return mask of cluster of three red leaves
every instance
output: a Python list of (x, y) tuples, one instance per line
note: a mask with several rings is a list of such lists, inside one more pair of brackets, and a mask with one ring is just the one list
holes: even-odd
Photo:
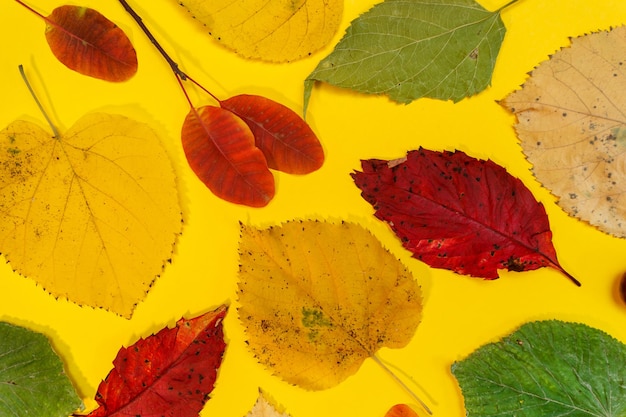
[[(219, 102), (219, 106), (194, 107), (185, 91), (191, 109), (183, 124), (181, 137), (184, 151), (190, 166), (199, 179), (217, 196), (230, 202), (256, 207), (266, 206), (275, 194), (274, 180), (270, 168), (293, 174), (307, 174), (320, 168), (324, 160), (324, 153), (321, 144), (308, 124), (289, 108), (265, 97), (252, 95), (238, 95), (222, 101), (208, 93)], [(97, 11), (86, 7), (70, 6), (57, 7), (47, 18), (20, 1), (16, 1), (43, 19), (47, 23), (46, 38), (54, 55), (67, 67), (82, 74), (113, 82), (125, 81), (134, 76), (138, 68), (136, 53), (131, 42), (122, 30)], [(159, 45), (159, 50), (170, 65), (179, 79), (196, 82), (181, 71)], [(121, 2), (155, 44), (159, 44), (128, 4)]]

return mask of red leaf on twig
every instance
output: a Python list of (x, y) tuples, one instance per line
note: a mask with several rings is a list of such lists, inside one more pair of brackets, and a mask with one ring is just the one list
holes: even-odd
[(315, 134), (306, 122), (292, 110), (281, 104), (262, 96), (250, 95), (238, 95), (220, 102), (221, 107), (234, 113), (244, 120), (254, 134), (256, 146), (261, 149), (266, 158), (269, 168), (292, 174), (307, 174), (320, 168), (324, 160), (324, 153), (321, 145)]
[(274, 178), (268, 168), (266, 160), (261, 150), (255, 146), (253, 133), (245, 122), (231, 111), (213, 106), (205, 106), (197, 109), (191, 109), (184, 122), (181, 135), (183, 148), (190, 166), (197, 176), (214, 194), (223, 199), (234, 203), (257, 207), (265, 206), (273, 198), (275, 191)]
[(66, 5), (54, 9), (51, 15), (46, 18), (46, 38), (53, 53), (61, 62), (69, 68), (82, 74), (109, 81), (118, 82), (128, 80), (136, 73), (138, 66), (136, 53), (130, 41), (122, 30), (96, 10), (84, 7)]
[(417, 258), (434, 267), (449, 269), (461, 274), (492, 279), (498, 278), (498, 269), (525, 271), (547, 266), (558, 269), (576, 284), (581, 284), (560, 266), (551, 240), (552, 234), (544, 207), (538, 202), (520, 180), (507, 173), (505, 169), (491, 161), (478, 160), (460, 152), (438, 152), (421, 149), (408, 153), (406, 159), (395, 161), (372, 160), (362, 161), (363, 172), (356, 172), (352, 175), (364, 198), (375, 207), (377, 218), (387, 221), (406, 247)]
[(180, 319), (174, 328), (165, 328), (156, 334), (140, 340), (130, 347), (121, 349), (114, 361), (114, 368), (100, 385), (96, 397), (99, 407), (88, 415), (88, 417), (154, 416), (175, 417), (197, 417), (213, 389), (225, 347), (222, 322), (227, 310), (227, 306), (222, 306), (215, 310), (190, 320)]

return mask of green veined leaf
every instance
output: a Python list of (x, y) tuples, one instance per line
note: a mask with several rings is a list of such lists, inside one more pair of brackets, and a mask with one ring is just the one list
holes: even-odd
[(0, 415), (15, 417), (39, 416), (52, 417), (65, 417), (83, 406), (70, 380), (64, 372), (62, 363), (45, 336), (21, 327), (2, 322), (0, 326)]
[(621, 417), (626, 415), (626, 367), (626, 346), (603, 332), (582, 324), (553, 321), (531, 322), (498, 342), (481, 347), (464, 360), (453, 365), (452, 370), (462, 389), (468, 417), (509, 416), (539, 417), (552, 416), (592, 416)]
[(500, 17), (500, 10), (492, 12), (486, 10), (473, 0), (385, 0), (354, 20), (332, 53), (321, 61), (305, 82), (305, 112), (315, 81), (321, 81), (364, 93), (388, 95), (391, 99), (400, 103), (408, 103), (421, 97), (426, 97), (457, 101), (482, 91), (489, 85), (499, 50), (505, 34), (505, 29)]

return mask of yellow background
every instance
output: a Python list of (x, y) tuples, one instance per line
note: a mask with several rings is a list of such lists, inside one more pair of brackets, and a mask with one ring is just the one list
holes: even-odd
[[(173, 258), (131, 320), (52, 298), (28, 279), (13, 274), (10, 265), (0, 265), (0, 319), (44, 333), (65, 362), (70, 377), (90, 410), (98, 384), (108, 373), (118, 349), (175, 322), (181, 316), (192, 317), (228, 302), (232, 306), (224, 326), (229, 344), (214, 392), (201, 415), (243, 417), (256, 401), (258, 387), (264, 389), (294, 417), (341, 416), (382, 417), (393, 404), (415, 402), (371, 360), (366, 361), (359, 372), (335, 388), (311, 393), (283, 382), (259, 365), (245, 347), (245, 336), (236, 316), (235, 292), (238, 266), (239, 221), (260, 227), (298, 218), (330, 218), (356, 221), (369, 229), (411, 269), (424, 291), (424, 318), (411, 343), (402, 350), (381, 349), (380, 357), (400, 369), (397, 374), (441, 416), (458, 417), (465, 415), (461, 393), (449, 367), (480, 346), (507, 334), (526, 321), (553, 318), (587, 323), (626, 341), (626, 308), (617, 297), (616, 284), (626, 269), (626, 240), (610, 237), (565, 214), (531, 174), (513, 130), (514, 118), (495, 103), (524, 82), (528, 72), (575, 36), (626, 23), (626, 2), (619, 0), (522, 0), (502, 14), (507, 33), (498, 59), (491, 89), (458, 103), (421, 99), (407, 106), (394, 104), (385, 98), (360, 95), (321, 84), (313, 91), (308, 120), (323, 144), (328, 159), (317, 173), (300, 177), (276, 173), (277, 195), (267, 208), (253, 209), (236, 206), (217, 199), (200, 183), (186, 165), (178, 134), (189, 107), (169, 68), (116, 0), (85, 0), (76, 4), (96, 8), (124, 29), (134, 43), (140, 63), (139, 73), (130, 82), (115, 85), (70, 72), (51, 55), (44, 38), (44, 22), (13, 1), (5, 0), (0, 7), (0, 128), (21, 117), (46, 125), (19, 76), (18, 65), (23, 64), (35, 88), (58, 127), (64, 131), (85, 113), (100, 111), (123, 114), (153, 126), (160, 134), (178, 173), (185, 225)], [(523, 181), (546, 207), (554, 236), (553, 241), (562, 266), (584, 283), (579, 289), (557, 271), (549, 269), (520, 273), (502, 273), (498, 281), (484, 281), (430, 268), (409, 256), (386, 225), (372, 217), (372, 207), (361, 198), (349, 175), (360, 166), (360, 158), (398, 158), (419, 146), (437, 150), (461, 150), (477, 158), (490, 158)], [(262, 94), (301, 112), (303, 81), (340, 38), (349, 22), (376, 2), (346, 0), (342, 26), (330, 46), (307, 59), (290, 64), (276, 65), (243, 60), (219, 45), (173, 0), (132, 0), (132, 5), (183, 69), (222, 99), (238, 93)], [(45, 15), (63, 3), (46, 0), (32, 0), (28, 2)], [(210, 98), (189, 84), (190, 97), (198, 104), (212, 104)], [(483, 5), (492, 10), (504, 4), (507, 0), (483, 0)]]

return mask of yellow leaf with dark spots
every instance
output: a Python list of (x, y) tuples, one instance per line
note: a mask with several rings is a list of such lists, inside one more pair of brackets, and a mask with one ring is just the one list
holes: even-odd
[(293, 221), (263, 230), (243, 225), (240, 249), (239, 316), (247, 332), (250, 349), (260, 361), (289, 383), (295, 384), (307, 389), (324, 389), (336, 385), (357, 371), (365, 359), (374, 355), (381, 347), (403, 348), (411, 339), (421, 319), (422, 301), (420, 288), (408, 269), (388, 252), (371, 233), (357, 224), (344, 222)]
[(84, 117), (58, 139), (32, 122), (17, 120), (0, 132), (0, 250), (17, 272), (34, 280), (56, 297), (66, 298), (78, 304), (99, 307), (129, 318), (136, 304), (142, 300), (172, 254), (174, 244), (181, 229), (181, 213), (172, 165), (157, 136), (148, 126), (118, 115), (92, 114)]

